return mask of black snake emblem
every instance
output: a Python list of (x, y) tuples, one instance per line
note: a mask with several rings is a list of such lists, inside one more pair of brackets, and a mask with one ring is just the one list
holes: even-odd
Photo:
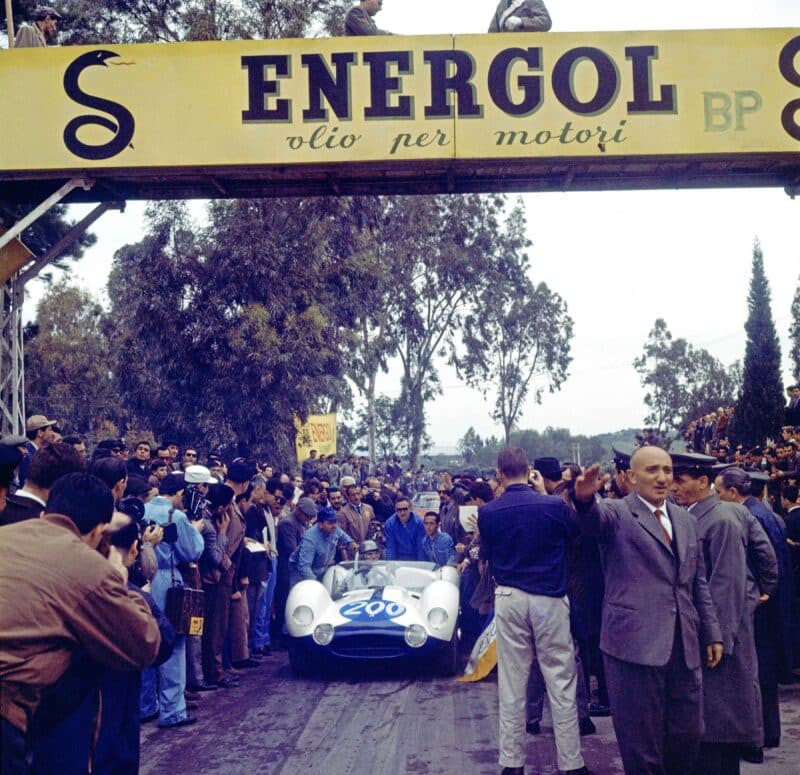
[[(88, 94), (79, 87), (78, 80), (80, 75), (86, 67), (97, 66), (107, 67), (106, 60), (120, 56), (108, 50), (96, 50), (81, 55), (70, 64), (65, 72), (63, 81), (65, 92), (71, 99), (79, 104), (112, 116), (115, 122), (106, 117), (90, 114), (79, 116), (71, 120), (64, 129), (63, 137), (65, 145), (75, 155), (85, 159), (94, 160), (108, 159), (118, 154), (131, 144), (135, 127), (134, 117), (127, 109), (118, 103)], [(89, 125), (97, 125), (114, 133), (114, 138), (101, 145), (89, 145), (78, 139), (77, 133), (80, 128)]]

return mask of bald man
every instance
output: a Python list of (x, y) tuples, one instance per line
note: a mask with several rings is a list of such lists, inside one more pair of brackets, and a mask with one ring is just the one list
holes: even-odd
[(685, 510), (666, 500), (674, 478), (671, 457), (659, 447), (642, 447), (632, 455), (629, 479), (634, 491), (619, 500), (596, 501), (595, 497), (610, 477), (600, 477), (598, 465), (590, 466), (575, 483), (575, 501), (582, 530), (597, 538), (603, 561), (605, 584), (600, 647), (603, 652), (614, 726), (626, 773), (667, 773), (677, 775), (692, 771), (703, 733), (701, 660), (712, 670), (722, 657), (722, 635), (706, 581), (704, 564), (694, 519)]

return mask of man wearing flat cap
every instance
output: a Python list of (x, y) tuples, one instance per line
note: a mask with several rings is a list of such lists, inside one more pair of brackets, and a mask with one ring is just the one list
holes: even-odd
[(338, 526), (336, 512), (328, 506), (318, 511), (316, 524), (304, 533), (298, 546), (289, 559), (290, 582), (292, 586), (302, 580), (321, 580), (327, 568), (335, 564), (338, 550), (345, 549), (355, 550), (357, 546), (353, 539)]
[(57, 420), (49, 420), (45, 415), (32, 415), (26, 421), (26, 432), (27, 442), (25, 446), (26, 454), (19, 466), (18, 475), (20, 487), (24, 486), (30, 461), (36, 451), (44, 445), (52, 442), (57, 438), (52, 426), (57, 425)]
[(703, 711), (705, 730), (694, 772), (698, 775), (738, 775), (742, 746), (760, 748), (764, 745), (761, 699), (758, 683), (758, 668), (754, 637), (754, 615), (760, 600), (765, 603), (777, 586), (778, 577), (775, 553), (763, 528), (746, 508), (735, 503), (722, 501), (711, 490), (716, 459), (702, 454), (683, 453), (672, 455), (674, 478), (671, 490), (676, 502), (688, 510), (696, 521), (697, 538), (705, 560), (708, 586), (722, 632), (724, 657), (718, 668), (703, 673)]
[(45, 47), (57, 37), (57, 25), (63, 18), (53, 7), (45, 6), (37, 6), (34, 11), (34, 25), (23, 25), (16, 36), (14, 44), (14, 48), (28, 48)]

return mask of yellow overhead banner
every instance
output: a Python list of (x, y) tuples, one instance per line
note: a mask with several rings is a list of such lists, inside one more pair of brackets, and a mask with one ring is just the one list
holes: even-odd
[(336, 451), (336, 443), (337, 417), (336, 413), (321, 415), (309, 415), (306, 422), (302, 423), (297, 416), (294, 421), (297, 429), (296, 444), (297, 460), (301, 463), (308, 458), (312, 449), (316, 450), (319, 455), (334, 455)]
[(509, 34), (463, 36), (381, 37), (92, 46), (0, 51), (0, 172), (67, 170), (254, 167), (351, 162), (500, 159), (800, 152), (800, 28), (743, 30)]

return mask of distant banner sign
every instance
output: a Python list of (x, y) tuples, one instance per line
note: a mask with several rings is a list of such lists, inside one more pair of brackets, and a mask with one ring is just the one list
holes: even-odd
[(309, 453), (313, 449), (317, 450), (318, 455), (332, 455), (336, 453), (336, 429), (337, 417), (336, 412), (324, 415), (309, 415), (306, 422), (302, 423), (299, 418), (295, 417), (295, 425), (297, 429), (296, 448), (298, 462), (302, 462), (309, 457)]
[(185, 169), (276, 166), (380, 161), (388, 164), (443, 160), (630, 157), (653, 155), (787, 153), (800, 152), (800, 28), (778, 29), (473, 35), (469, 36), (381, 37), (124, 45), (0, 51), (0, 89), (3, 118), (0, 122), (0, 172), (111, 169)]

